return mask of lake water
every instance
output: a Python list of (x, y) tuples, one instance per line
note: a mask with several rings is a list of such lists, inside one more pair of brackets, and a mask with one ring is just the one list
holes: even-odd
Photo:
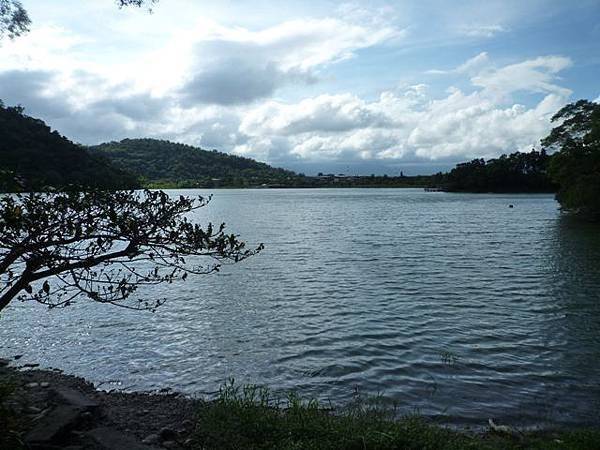
[[(216, 275), (192, 278), (183, 283), (146, 291), (148, 298), (167, 297), (169, 301), (155, 313), (139, 313), (83, 302), (66, 310), (49, 310), (34, 304), (11, 304), (0, 320), (0, 356), (25, 355), (21, 361), (35, 362), (86, 377), (108, 389), (144, 390), (168, 387), (191, 394), (213, 392), (231, 375), (241, 382), (254, 382), (338, 403), (350, 400), (356, 388), (365, 395), (381, 394), (398, 403), (401, 412), (419, 412), (448, 424), (484, 425), (489, 417), (515, 425), (598, 424), (600, 405), (600, 229), (563, 216), (551, 195), (483, 195), (432, 193), (407, 189), (328, 189), (320, 190), (216, 190), (211, 205), (197, 213), (197, 221), (224, 221), (249, 244), (265, 243), (265, 251)], [(171, 191), (175, 195), (201, 193), (197, 191)]]

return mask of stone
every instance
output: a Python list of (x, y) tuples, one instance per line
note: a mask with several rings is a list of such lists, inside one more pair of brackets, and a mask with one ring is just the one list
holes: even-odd
[(189, 429), (193, 428), (194, 424), (195, 423), (191, 420), (187, 419), (181, 423), (183, 429)]
[(177, 439), (177, 433), (173, 430), (169, 428), (164, 428), (159, 431), (160, 440), (163, 441), (172, 441)]
[(31, 383), (26, 384), (26, 388), (35, 388), (39, 387), (39, 383), (35, 382), (31, 382)]
[(0, 367), (4, 367), (9, 365), (10, 361), (9, 360), (0, 358)]
[(106, 427), (101, 427), (92, 430), (86, 433), (100, 448), (108, 450), (149, 450), (153, 448), (146, 445), (144, 442), (140, 443), (132, 436), (123, 433), (114, 429)]
[(48, 388), (50, 385), (50, 383), (48, 382), (41, 382), (40, 385), (40, 387), (44, 388)]
[(42, 447), (47, 444), (49, 445), (57, 440), (76, 427), (80, 420), (80, 415), (81, 411), (77, 408), (66, 405), (59, 405), (43, 417), (35, 424), (34, 428), (27, 433), (24, 441), (32, 447)]
[(150, 445), (158, 443), (160, 441), (160, 437), (156, 434), (151, 434), (142, 440), (142, 443)]
[(40, 366), (40, 364), (34, 363), (28, 363), (21, 366), (24, 368), (36, 368)]
[(70, 405), (78, 408), (84, 411), (88, 411), (93, 412), (99, 408), (99, 404), (95, 401), (91, 399), (84, 394), (77, 390), (65, 386), (61, 386), (54, 389), (54, 392), (61, 400)]
[(178, 447), (178, 445), (176, 441), (164, 441), (162, 444), (163, 447), (169, 449), (173, 449)]

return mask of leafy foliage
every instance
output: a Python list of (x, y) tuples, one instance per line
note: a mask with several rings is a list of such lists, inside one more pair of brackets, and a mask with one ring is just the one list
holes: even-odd
[(551, 158), (544, 150), (540, 152), (533, 150), (529, 153), (516, 152), (509, 155), (503, 155), (496, 159), (491, 159), (487, 161), (483, 159), (476, 159), (466, 163), (459, 164), (441, 180), (445, 190), (450, 191), (485, 192), (553, 192), (555, 188), (550, 179), (547, 172)]
[(11, 40), (29, 31), (29, 27), (31, 22), (29, 16), (19, 0), (0, 0), (0, 41), (7, 35)]
[[(163, 192), (93, 191), (52, 194), (33, 193), (5, 196), (0, 199), (0, 311), (13, 299), (33, 300), (51, 307), (67, 306), (82, 294), (93, 301), (138, 309), (154, 309), (164, 301), (145, 302), (140, 300), (132, 306), (126, 301), (139, 287), (186, 279), (189, 274), (206, 274), (218, 271), (222, 263), (240, 261), (260, 251), (263, 245), (249, 251), (235, 235), (225, 233), (223, 224), (217, 228), (210, 224), (205, 229), (188, 221), (185, 215), (208, 204), (209, 198), (190, 199), (182, 196), (174, 200)], [(187, 257), (195, 257), (188, 262)]]
[(596, 219), (600, 218), (600, 105), (586, 100), (580, 100), (566, 106), (553, 116), (552, 121), (559, 123), (542, 142), (544, 146), (557, 151), (553, 158), (549, 171), (551, 177), (560, 187), (557, 195), (557, 199), (565, 209), (572, 210)]
[(158, 187), (216, 187), (220, 186), (237, 187), (253, 186), (270, 183), (290, 184), (295, 181), (300, 181), (301, 177), (293, 172), (272, 167), (254, 160), (224, 153), (204, 150), (187, 145), (152, 139), (126, 139), (120, 142), (113, 142), (90, 147), (91, 154), (101, 154), (119, 167), (142, 176), (150, 185)]
[(76, 145), (46, 125), (43, 121), (26, 116), (21, 107), (5, 107), (0, 101), (0, 191), (41, 190), (51, 187), (61, 189), (70, 187), (97, 188), (111, 188), (116, 189), (137, 187), (139, 184), (136, 177), (115, 167), (107, 160), (96, 155), (91, 155), (83, 148)]

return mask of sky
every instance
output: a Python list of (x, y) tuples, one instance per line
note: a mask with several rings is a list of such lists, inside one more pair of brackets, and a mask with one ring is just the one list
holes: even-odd
[(426, 174), (448, 169), (458, 162), (539, 148), (539, 140), (551, 130), (551, 116), (565, 104), (583, 98), (600, 101), (600, 0), (474, 0), (377, 0), (356, 2), (271, 0), (160, 0), (150, 13), (146, 8), (118, 8), (113, 0), (21, 0), (33, 21), (30, 33), (14, 40), (0, 41), (0, 98), (8, 105), (23, 105), (28, 115), (41, 118), (71, 140), (85, 145), (150, 136), (240, 155), (309, 174), (328, 172), (352, 174)]

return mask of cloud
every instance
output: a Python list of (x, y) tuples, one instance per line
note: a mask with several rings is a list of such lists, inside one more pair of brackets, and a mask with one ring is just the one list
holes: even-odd
[(208, 103), (227, 105), (248, 103), (271, 96), (278, 88), (291, 83), (309, 84), (315, 81), (318, 70), (328, 65), (353, 57), (355, 51), (376, 45), (398, 36), (401, 32), (390, 26), (382, 26), (377, 29), (337, 19), (327, 18), (289, 21), (276, 26), (257, 31), (237, 28), (227, 28), (208, 22), (197, 36), (188, 37), (194, 42), (190, 47), (191, 62), (186, 79), (179, 90), (185, 104)]
[(466, 36), (478, 38), (491, 38), (500, 33), (505, 33), (509, 31), (509, 30), (502, 26), (497, 24), (490, 25), (465, 25), (460, 27), (459, 30), (460, 33)]
[(557, 95), (566, 97), (570, 95), (572, 91), (556, 84), (557, 74), (572, 65), (572, 61), (568, 58), (560, 56), (544, 56), (514, 64), (508, 65), (499, 69), (488, 69), (473, 77), (471, 80), (474, 85), (499, 94), (523, 91), (535, 93), (553, 93)]
[(477, 71), (482, 69), (483, 66), (488, 66), (490, 62), (489, 57), (487, 52), (482, 52), (453, 69), (445, 70), (434, 69), (426, 71), (425, 73), (430, 74), (436, 75), (457, 74), (470, 74)]
[[(556, 84), (558, 73), (570, 65), (570, 60), (560, 57), (542, 57), (493, 69), (487, 54), (483, 53), (454, 69), (455, 73), (472, 74), (473, 92), (469, 93), (452, 87), (444, 98), (431, 98), (425, 85), (412, 86), (396, 91), (384, 91), (377, 100), (367, 101), (353, 94), (321, 95), (292, 103), (277, 101), (267, 102), (248, 111), (241, 122), (239, 132), (249, 139), (233, 151), (252, 156), (255, 144), (263, 157), (274, 150), (268, 146), (280, 145), (283, 138), (290, 157), (308, 161), (338, 161), (401, 160), (456, 161), (478, 157), (493, 157), (505, 152), (531, 149), (550, 129), (550, 116), (566, 103), (571, 91)], [(544, 95), (532, 108), (511, 101), (512, 94), (522, 92)]]
[(331, 95), (324, 94), (314, 98), (305, 99), (294, 105), (288, 105), (281, 102), (271, 101), (249, 112), (244, 118), (240, 126), (240, 131), (249, 136), (256, 136), (266, 134), (293, 135), (310, 131), (329, 132), (339, 132), (372, 126), (378, 127), (387, 126), (392, 123), (387, 116), (363, 100), (354, 95), (349, 94)]

